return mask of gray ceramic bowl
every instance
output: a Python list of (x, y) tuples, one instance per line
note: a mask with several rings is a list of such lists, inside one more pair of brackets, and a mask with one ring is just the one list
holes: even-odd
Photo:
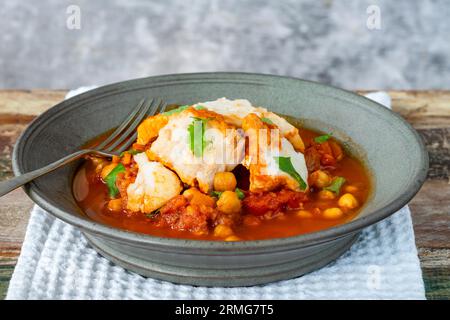
[(16, 175), (38, 168), (76, 150), (87, 141), (117, 125), (142, 97), (160, 97), (169, 103), (186, 104), (223, 97), (248, 99), (254, 104), (264, 106), (278, 113), (302, 118), (304, 125), (326, 132), (334, 132), (335, 137), (361, 156), (372, 174), (374, 187), (372, 196), (356, 219), (346, 224), (318, 232), (294, 237), (257, 241), (237, 242), (213, 242), (160, 238), (121, 230), (97, 223), (86, 217), (77, 206), (72, 194), (72, 179), (77, 163), (63, 168), (26, 186), (25, 191), (40, 206), (56, 217), (80, 229), (94, 248), (102, 255), (119, 265), (143, 275), (179, 283), (212, 286), (247, 286), (296, 277), (326, 265), (346, 251), (356, 239), (361, 229), (389, 216), (407, 203), (416, 193), (424, 181), (428, 167), (428, 157), (420, 137), (402, 118), (380, 105), (355, 94), (327, 86), (292, 78), (264, 75), (236, 73), (204, 73), (161, 76), (128, 81), (99, 88), (67, 100), (55, 106), (36, 119), (23, 133), (16, 145), (13, 156), (13, 167)]

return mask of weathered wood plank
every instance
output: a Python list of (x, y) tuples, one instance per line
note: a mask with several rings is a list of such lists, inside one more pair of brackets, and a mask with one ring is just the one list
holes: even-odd
[(426, 293), (427, 299), (450, 299), (450, 249), (436, 249), (419, 247), (418, 252), (421, 263), (422, 272)]
[(33, 205), (33, 203), (26, 195), (22, 189), (18, 189), (4, 196), (0, 202), (0, 254), (2, 249), (8, 246), (17, 246), (19, 249), (23, 240), (29, 216), (29, 213)]
[(4, 114), (15, 115), (23, 115), (36, 116), (47, 110), (50, 107), (63, 100), (67, 91), (65, 90), (49, 90), (39, 89), (37, 90), (0, 90), (0, 115)]
[(392, 99), (393, 109), (400, 114), (417, 129), (449, 127), (450, 121), (450, 91), (388, 91)]
[(450, 248), (450, 187), (447, 181), (437, 180), (427, 180), (419, 192), (410, 203), (412, 217), (416, 238), (416, 243), (418, 247), (435, 248)]
[[(426, 128), (445, 128), (450, 126), (450, 91), (388, 91), (392, 98), (393, 110), (401, 115), (417, 129)], [(58, 102), (62, 101), (67, 91), (65, 90), (38, 90), (0, 90), (0, 115), (27, 115), (35, 116), (40, 114)], [(357, 91), (362, 94), (369, 92), (367, 91)]]
[(428, 174), (428, 178), (433, 179), (441, 179), (450, 182), (450, 135), (450, 126), (443, 128), (439, 128), (419, 129), (417, 130), (422, 137), (426, 145), (430, 160), (430, 168)]
[[(403, 117), (417, 129), (442, 128), (449, 127), (450, 123), (450, 91), (434, 90), (418, 90), (411, 90), (409, 91), (388, 91), (389, 94), (392, 100), (392, 109)], [(362, 95), (371, 91), (357, 91)]]
[(11, 155), (13, 148), (15, 142), (20, 134), (26, 127), (27, 123), (21, 123), (17, 124), (9, 123), (1, 123), (1, 122), (6, 120), (1, 116), (0, 116), (0, 134), (0, 180), (3, 180), (12, 176), (13, 175), (11, 167)]
[(424, 281), (425, 288), (426, 294), (426, 298), (430, 300), (449, 300), (450, 280), (449, 273), (450, 275), (450, 268), (445, 268), (437, 267), (432, 269), (426, 268), (422, 268), (422, 274)]
[(11, 279), (14, 269), (14, 265), (12, 265), (4, 264), (3, 259), (0, 259), (0, 300), (4, 299), (6, 297), (9, 281)]
[[(431, 269), (440, 267), (443, 268), (450, 268), (450, 249), (446, 248), (423, 248), (418, 247), (418, 253), (422, 260), (420, 265), (424, 268)], [(449, 279), (450, 281), (450, 276)]]

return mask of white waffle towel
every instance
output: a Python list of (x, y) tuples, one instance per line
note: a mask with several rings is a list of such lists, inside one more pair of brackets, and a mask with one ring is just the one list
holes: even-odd
[[(260, 286), (233, 288), (216, 287), (212, 288), (181, 285), (143, 277), (113, 264), (95, 252), (77, 229), (53, 217), (35, 205), (32, 211), (20, 257), (10, 282), (7, 299), (425, 299), (424, 288), (416, 247), (409, 208), (405, 207), (388, 218), (363, 230), (360, 237), (350, 250), (334, 262), (319, 270), (298, 278)], [(390, 96), (383, 92), (368, 95), (368, 97), (390, 107)], [(69, 92), (68, 97), (82, 92), (90, 88), (82, 88)]]

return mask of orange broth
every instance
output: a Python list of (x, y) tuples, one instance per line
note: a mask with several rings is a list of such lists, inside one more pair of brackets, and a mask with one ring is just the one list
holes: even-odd
[[(321, 230), (342, 224), (354, 218), (367, 200), (370, 192), (370, 180), (367, 171), (360, 161), (344, 151), (345, 155), (343, 159), (337, 163), (336, 167), (332, 172), (334, 176), (343, 176), (346, 180), (344, 187), (348, 185), (355, 186), (358, 190), (352, 193), (361, 205), (357, 208), (346, 211), (343, 217), (332, 220), (317, 216), (310, 218), (299, 217), (295, 212), (286, 212), (272, 219), (264, 220), (258, 226), (252, 226), (241, 224), (234, 227), (234, 234), (242, 240), (254, 240), (289, 237)], [(109, 200), (107, 188), (96, 175), (94, 165), (89, 161), (85, 161), (76, 174), (73, 183), (73, 191), (80, 207), (86, 215), (95, 221), (121, 229), (162, 237), (202, 240), (222, 240), (213, 236), (211, 231), (208, 235), (197, 235), (191, 232), (174, 230), (169, 227), (156, 226), (152, 219), (148, 217), (143, 213), (112, 212), (106, 208)], [(337, 206), (338, 197), (332, 200), (320, 200), (317, 191), (312, 189), (309, 193), (309, 201), (304, 204), (304, 210), (324, 209)], [(300, 134), (307, 147), (315, 137), (322, 134), (311, 130), (300, 128)], [(238, 188), (247, 185), (242, 167), (234, 172), (238, 181)], [(95, 144), (97, 139), (89, 144)]]

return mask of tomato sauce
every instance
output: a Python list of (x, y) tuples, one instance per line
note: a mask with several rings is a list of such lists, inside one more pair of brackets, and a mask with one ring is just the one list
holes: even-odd
[[(255, 240), (288, 237), (322, 230), (345, 223), (355, 218), (370, 195), (370, 179), (366, 169), (359, 160), (344, 152), (344, 156), (339, 162), (331, 164), (327, 169), (335, 176), (341, 176), (347, 179), (341, 194), (345, 193), (346, 187), (350, 186), (354, 197), (358, 200), (359, 206), (354, 209), (346, 210), (343, 216), (336, 219), (328, 219), (314, 213), (328, 208), (337, 207), (339, 196), (334, 199), (326, 200), (320, 198), (318, 191), (313, 186), (308, 193), (308, 200), (302, 204), (304, 210), (312, 212), (314, 216), (307, 218), (299, 215), (297, 210), (288, 210), (277, 214), (269, 219), (264, 219), (256, 224), (248, 223), (240, 223), (233, 227), (234, 233), (240, 240)], [(128, 213), (127, 211), (113, 212), (107, 209), (109, 199), (107, 186), (99, 179), (95, 169), (95, 165), (90, 161), (85, 161), (75, 175), (73, 183), (73, 193), (80, 207), (88, 217), (95, 221), (121, 229), (162, 237), (202, 240), (224, 240), (216, 238), (212, 233), (199, 235), (186, 231), (175, 230), (169, 227), (158, 225), (155, 221), (144, 214), (134, 213)], [(242, 166), (238, 166), (233, 172), (236, 176), (238, 187), (244, 190), (248, 190), (248, 171)], [(307, 148), (313, 143), (314, 138), (322, 134), (305, 128), (299, 128), (300, 134)], [(243, 221), (246, 221), (245, 217), (250, 216), (243, 211)]]

